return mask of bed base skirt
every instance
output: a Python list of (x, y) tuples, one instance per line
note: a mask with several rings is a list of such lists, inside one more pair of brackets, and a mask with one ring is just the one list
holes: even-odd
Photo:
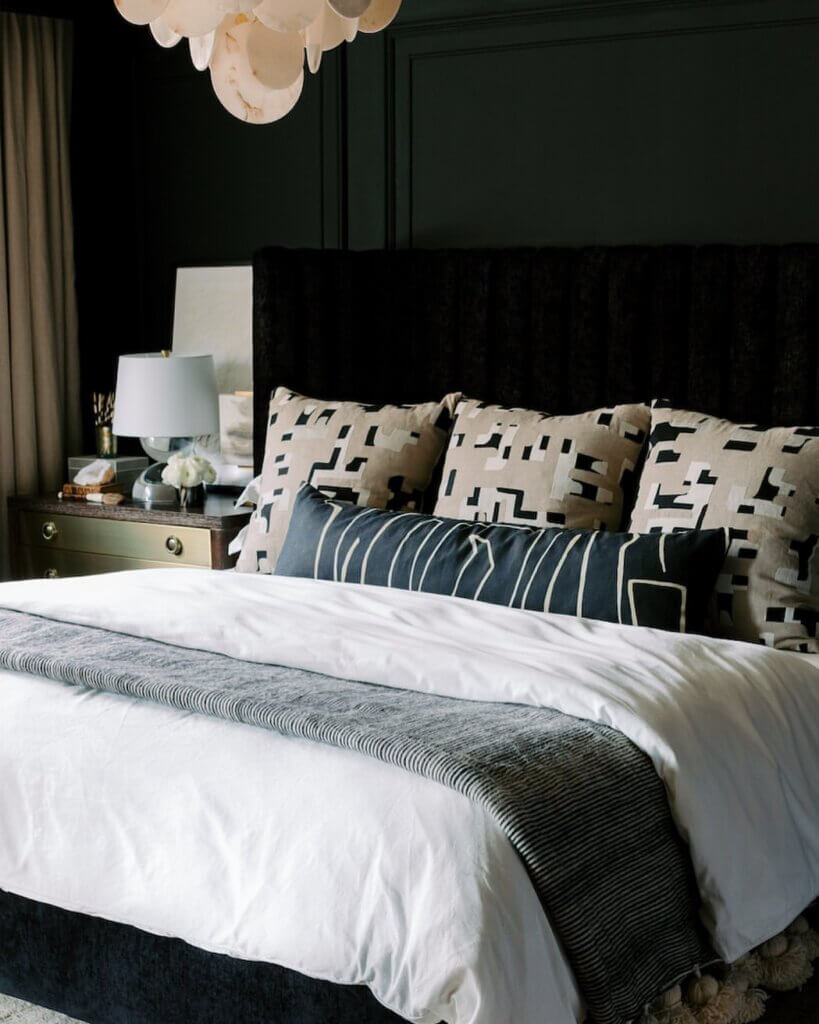
[(158, 937), (132, 927), (60, 909), (0, 891), (0, 992), (62, 1012), (92, 1024), (323, 1024), (399, 1024), (403, 1020), (382, 1006), (365, 987), (340, 985), (313, 979), (275, 965), (244, 961), (198, 949), (178, 939)]

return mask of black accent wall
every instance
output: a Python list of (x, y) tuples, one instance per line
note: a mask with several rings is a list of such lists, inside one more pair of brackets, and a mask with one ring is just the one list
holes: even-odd
[(195, 72), (183, 47), (161, 51), (147, 31), (123, 23), (112, 3), (78, 0), (75, 6), (77, 60), (73, 131), (78, 274), (86, 387), (110, 387), (118, 352), (163, 347), (170, 335), (174, 270), (177, 264), (246, 261), (262, 245), (357, 248), (819, 241), (819, 4), (814, 0), (408, 0), (392, 28), (328, 55), (293, 113), (276, 125), (243, 126), (220, 108), (205, 74)]

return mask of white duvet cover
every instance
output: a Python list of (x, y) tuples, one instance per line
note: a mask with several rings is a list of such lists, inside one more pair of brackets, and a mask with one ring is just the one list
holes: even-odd
[[(570, 1024), (581, 1016), (581, 1002), (567, 965), (517, 856), (494, 822), (463, 796), (362, 755), (111, 695), (0, 672), (0, 889), (184, 939), (202, 948), (283, 965), (333, 982), (366, 983), (382, 1002), (409, 1020), (458, 1024)], [(543, 705), (616, 727), (647, 753), (665, 782), (676, 822), (690, 846), (707, 923), (719, 954), (731, 960), (787, 925), (819, 893), (819, 659), (749, 645), (356, 585), (175, 569), (134, 572), (63, 581), (30, 581), (0, 586), (0, 606), (259, 661), (298, 666), (338, 676), (461, 697)]]

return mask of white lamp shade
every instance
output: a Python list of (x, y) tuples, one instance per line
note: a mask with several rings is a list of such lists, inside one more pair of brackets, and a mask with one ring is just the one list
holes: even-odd
[(211, 355), (181, 356), (146, 353), (120, 356), (117, 379), (115, 410), (112, 428), (115, 435), (139, 437), (191, 437), (219, 432), (219, 413), (214, 361)]

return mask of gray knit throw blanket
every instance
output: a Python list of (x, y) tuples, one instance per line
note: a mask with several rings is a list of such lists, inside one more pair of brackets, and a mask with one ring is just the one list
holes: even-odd
[(549, 919), (562, 944), (595, 1024), (622, 1024), (640, 1015), (646, 1003), (697, 965), (714, 959), (697, 917), (698, 899), (688, 856), (672, 822), (663, 785), (647, 756), (616, 730), (538, 707), (467, 701), (328, 677), (305, 671), (255, 663), (14, 612), (0, 611), (0, 667), (41, 675), (65, 683), (123, 694), (357, 751), (444, 784), (481, 804), (500, 824), (522, 860)]

